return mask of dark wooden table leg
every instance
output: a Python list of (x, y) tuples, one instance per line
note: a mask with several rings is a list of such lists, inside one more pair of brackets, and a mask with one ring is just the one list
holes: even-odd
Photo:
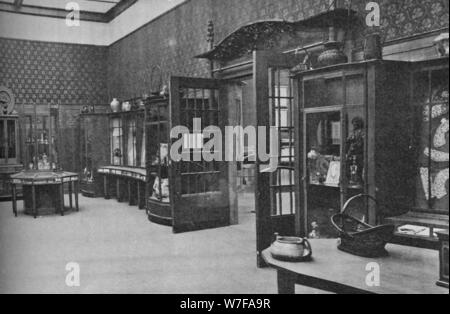
[(121, 184), (120, 179), (121, 178), (117, 177), (116, 182), (116, 193), (117, 201), (120, 202), (122, 201), (121, 194)]
[(142, 209), (143, 208), (142, 204), (141, 187), (141, 181), (137, 181), (137, 195), (138, 209)]
[(110, 200), (109, 186), (108, 177), (106, 174), (103, 176), (104, 180), (104, 198), (108, 200), (109, 198)]
[(64, 202), (64, 185), (62, 182), (59, 188), (60, 200), (60, 210), (61, 216), (64, 216), (64, 205), (65, 207)]
[(132, 184), (130, 179), (127, 180), (128, 197), (128, 202), (131, 207), (133, 205), (132, 194), (132, 189), (131, 184)]
[(72, 198), (73, 188), (72, 186), (73, 182), (69, 182), (68, 187), (69, 197), (69, 201), (70, 209), (73, 209), (73, 202)]
[(75, 206), (77, 213), (79, 210), (79, 181), (75, 181), (74, 183), (75, 197)]
[(295, 285), (296, 281), (295, 278), (296, 278), (295, 274), (293, 274), (287, 271), (283, 270), (278, 270), (277, 273), (278, 290), (278, 294), (295, 294)]
[(38, 214), (36, 200), (36, 189), (35, 185), (32, 185), (32, 207), (34, 218), (36, 219)]
[(16, 191), (17, 189), (15, 184), (13, 184), (11, 185), (12, 189), (12, 198), (13, 208), (13, 212), (16, 218), (18, 216), (17, 209), (17, 191)]

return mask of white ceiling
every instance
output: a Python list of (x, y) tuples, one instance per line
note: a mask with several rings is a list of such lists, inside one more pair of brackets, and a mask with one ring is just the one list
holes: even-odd
[[(23, 0), (22, 5), (26, 6), (30, 6), (48, 8), (60, 9), (65, 10), (67, 3), (74, 2), (78, 4), (80, 8), (80, 11), (92, 12), (101, 13), (106, 13), (122, 0), (75, 0), (71, 1), (61, 0)], [(14, 3), (14, 0), (3, 0), (1, 2)]]
[[(87, 21), (81, 21), (79, 27), (67, 27), (64, 19), (18, 14), (6, 12), (0, 12), (0, 37), (30, 40), (95, 45), (107, 46), (122, 38), (132, 32), (173, 8), (188, 0), (139, 0), (109, 23), (99, 23)], [(119, 0), (102, 0), (103, 4), (95, 3), (101, 0), (72, 0), (80, 4), (87, 3), (89, 10), (106, 10), (108, 5), (110, 6), (115, 4), (109, 2), (119, 2)], [(24, 0), (24, 4), (34, 2), (38, 2), (42, 7), (44, 4), (57, 3), (64, 8), (66, 3), (71, 1), (69, 0)], [(14, 2), (14, 0), (6, 0), (9, 2)], [(79, 9), (83, 10), (83, 6)]]

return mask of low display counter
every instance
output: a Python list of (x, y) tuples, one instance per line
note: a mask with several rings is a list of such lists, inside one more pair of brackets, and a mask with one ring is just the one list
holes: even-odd
[(123, 202), (128, 201), (131, 207), (137, 205), (141, 209), (145, 209), (145, 188), (147, 177), (146, 169), (142, 168), (119, 166), (109, 166), (105, 167), (98, 168), (98, 174), (103, 176), (103, 191), (105, 199), (109, 199), (114, 196), (119, 202)]
[(11, 176), (13, 211), (16, 218), (18, 214), (17, 207), (17, 187), (22, 185), (23, 191), (24, 209), (26, 214), (31, 215), (35, 218), (39, 215), (47, 215), (59, 213), (63, 216), (65, 211), (64, 198), (64, 188), (67, 183), (69, 194), (70, 209), (73, 209), (73, 193), (75, 196), (75, 209), (79, 211), (78, 195), (79, 193), (79, 179), (78, 174), (69, 172), (35, 171), (23, 171)]

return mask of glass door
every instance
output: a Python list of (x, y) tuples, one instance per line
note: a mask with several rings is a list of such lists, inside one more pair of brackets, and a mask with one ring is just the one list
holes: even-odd
[(290, 69), (299, 63), (297, 59), (282, 54), (265, 51), (255, 51), (253, 56), (254, 68), (256, 114), (257, 118), (256, 125), (260, 127), (266, 127), (266, 148), (270, 147), (271, 139), (269, 135), (270, 128), (275, 128), (277, 135), (277, 143), (278, 150), (275, 155), (271, 157), (271, 164), (277, 164), (277, 168), (267, 172), (270, 163), (263, 163), (257, 158), (256, 192), (255, 197), (257, 240), (257, 265), (262, 268), (265, 264), (261, 257), (261, 252), (270, 246), (275, 233), (287, 236), (295, 235), (296, 217), (296, 198), (295, 187), (296, 183), (295, 172), (295, 147), (294, 116), (293, 83), (290, 77)]
[[(173, 205), (173, 229), (175, 233), (225, 226), (229, 225), (231, 212), (230, 201), (228, 162), (225, 158), (225, 126), (228, 120), (228, 107), (229, 103), (226, 84), (219, 80), (190, 78), (172, 77), (170, 87), (170, 113), (171, 139), (170, 192)], [(181, 158), (172, 155), (172, 153), (182, 154)], [(173, 128), (178, 126), (178, 131), (184, 131), (180, 133)]]

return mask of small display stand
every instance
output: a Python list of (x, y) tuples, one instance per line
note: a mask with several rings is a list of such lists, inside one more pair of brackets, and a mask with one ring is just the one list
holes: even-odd
[(75, 195), (75, 207), (78, 212), (78, 208), (79, 177), (77, 173), (65, 172), (59, 169), (58, 147), (59, 129), (59, 107), (54, 105), (49, 105), (47, 110), (44, 106), (33, 104), (28, 106), (22, 105), (21, 126), (21, 130), (24, 137), (23, 147), (24, 159), (26, 170), (16, 174), (11, 175), (12, 197), (13, 211), (16, 218), (18, 214), (17, 205), (17, 191), (20, 185), (23, 189), (24, 209), (26, 214), (33, 215), (36, 219), (38, 215), (50, 215), (56, 213), (63, 215), (65, 211), (64, 202), (65, 184), (67, 183), (69, 192), (70, 208), (73, 209), (73, 192)]
[(17, 204), (17, 198), (16, 193), (18, 184), (23, 186), (24, 202), (25, 213), (31, 215), (35, 218), (39, 215), (47, 215), (59, 212), (63, 217), (65, 212), (64, 199), (64, 184), (68, 183), (70, 208), (73, 209), (72, 193), (75, 192), (75, 208), (79, 212), (78, 197), (79, 190), (78, 179), (78, 174), (67, 172), (33, 171), (28, 170), (11, 176), (13, 207), (14, 216), (18, 217)]

